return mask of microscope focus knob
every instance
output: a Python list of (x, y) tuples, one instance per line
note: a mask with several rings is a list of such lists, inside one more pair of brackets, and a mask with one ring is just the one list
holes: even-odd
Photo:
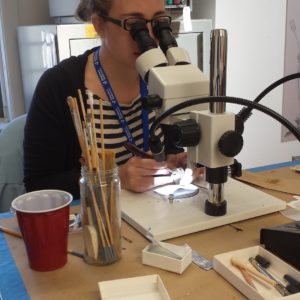
[(218, 145), (220, 152), (224, 155), (228, 157), (233, 157), (238, 154), (241, 150), (243, 146), (243, 138), (241, 134), (236, 131), (231, 130), (224, 133), (219, 140)]
[(143, 109), (145, 109), (149, 112), (150, 112), (156, 109), (160, 109), (162, 106), (163, 102), (162, 98), (158, 95), (154, 94), (149, 94), (151, 95), (144, 96), (142, 99), (142, 105)]
[(196, 121), (193, 119), (186, 119), (188, 120), (179, 121), (172, 125), (170, 129), (171, 139), (174, 145), (178, 147), (184, 147), (195, 146), (199, 144), (201, 137), (201, 133), (200, 128)]

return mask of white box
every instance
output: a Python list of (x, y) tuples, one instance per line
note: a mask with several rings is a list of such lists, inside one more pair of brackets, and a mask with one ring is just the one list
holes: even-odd
[(98, 282), (101, 298), (103, 300), (167, 300), (171, 300), (171, 299), (159, 275), (158, 274), (145, 276), (135, 277), (106, 281)]
[(214, 256), (213, 263), (213, 268), (249, 299), (258, 300), (273, 300), (278, 299), (295, 300), (300, 299), (300, 293), (295, 294), (283, 297), (279, 293), (275, 288), (256, 280), (254, 282), (256, 290), (246, 283), (240, 271), (230, 263), (231, 258), (234, 257), (247, 264), (249, 257), (254, 257), (259, 254), (270, 261), (271, 265), (267, 270), (282, 282), (284, 283), (283, 278), (284, 274), (289, 274), (300, 282), (300, 272), (270, 252), (259, 246), (255, 246), (253, 247), (247, 248), (234, 251), (228, 252)]
[(159, 242), (163, 247), (180, 256), (183, 259), (177, 259), (160, 254), (154, 253), (148, 251), (151, 244), (144, 248), (142, 252), (142, 262), (143, 264), (156, 267), (173, 272), (181, 274), (192, 262), (192, 249), (187, 245), (180, 246), (163, 242)]

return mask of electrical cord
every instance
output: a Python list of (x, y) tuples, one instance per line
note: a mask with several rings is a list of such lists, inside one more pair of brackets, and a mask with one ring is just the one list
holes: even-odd
[[(257, 103), (271, 91), (278, 86), (288, 81), (295, 79), (300, 78), (300, 73), (295, 73), (286, 76), (280, 79), (273, 83), (265, 89), (252, 101)], [(242, 108), (240, 112), (237, 115), (237, 117), (242, 118), (240, 119), (244, 122), (251, 116), (253, 107), (251, 108), (247, 106), (247, 107)]]
[(300, 143), (300, 131), (290, 122), (279, 114), (273, 110), (260, 104), (246, 99), (234, 97), (224, 96), (212, 96), (208, 97), (198, 98), (186, 101), (178, 104), (172, 107), (163, 113), (158, 117), (154, 121), (150, 129), (150, 144), (152, 139), (153, 140), (157, 141), (157, 136), (155, 135), (155, 131), (159, 125), (161, 121), (170, 115), (180, 110), (194, 105), (207, 103), (218, 102), (232, 103), (242, 105), (256, 109), (270, 116), (279, 122), (289, 130), (298, 140)]

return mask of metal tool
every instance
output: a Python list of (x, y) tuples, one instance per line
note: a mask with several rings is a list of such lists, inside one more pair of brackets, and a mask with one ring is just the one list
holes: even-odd
[(277, 291), (283, 296), (291, 295), (290, 294), (290, 293), (282, 283), (277, 279), (268, 271), (263, 267), (252, 257), (250, 257), (249, 260), (249, 262), (253, 265), (256, 270), (263, 274), (267, 277), (271, 279), (275, 282), (274, 286)]
[(207, 270), (208, 270), (212, 269), (213, 265), (212, 261), (211, 261), (207, 259), (201, 255), (195, 250), (192, 250), (192, 261), (201, 268)]
[(150, 232), (151, 228), (149, 228), (147, 233), (146, 238), (151, 241), (151, 243), (148, 249), (149, 252), (155, 253), (172, 258), (180, 260), (182, 259), (182, 257), (170, 250), (164, 247), (163, 246), (159, 241), (155, 239), (152, 233)]
[(79, 213), (73, 213), (75, 214), (70, 214), (69, 219), (69, 229), (70, 231), (74, 231), (78, 229), (81, 229), (82, 228), (81, 219), (81, 214)]

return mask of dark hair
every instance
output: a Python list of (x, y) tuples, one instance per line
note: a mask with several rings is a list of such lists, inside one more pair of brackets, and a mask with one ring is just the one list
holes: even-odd
[(76, 17), (85, 22), (90, 20), (92, 14), (97, 14), (101, 16), (106, 16), (111, 8), (112, 4), (114, 0), (80, 0), (80, 2), (76, 10)]

